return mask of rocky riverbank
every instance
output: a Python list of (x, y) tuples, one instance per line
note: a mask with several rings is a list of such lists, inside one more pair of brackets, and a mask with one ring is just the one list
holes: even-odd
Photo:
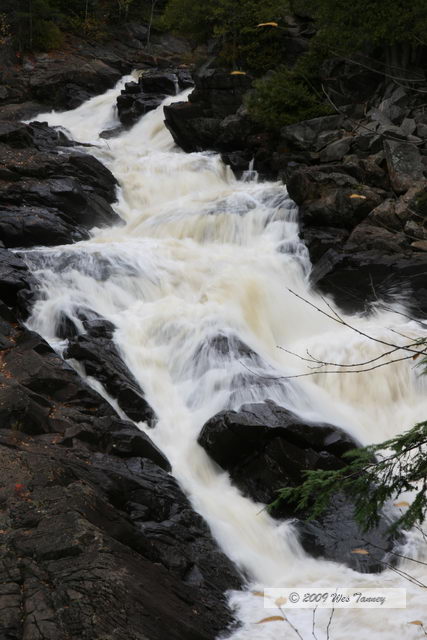
[[(418, 86), (416, 92), (393, 85), (382, 86), (376, 73), (352, 68), (337, 61), (325, 74), (325, 82), (335, 99), (339, 98), (336, 115), (321, 117), (284, 127), (278, 135), (273, 135), (251, 121), (245, 106), (245, 97), (251, 89), (251, 78), (246, 75), (233, 75), (227, 70), (203, 68), (195, 76), (195, 88), (187, 102), (175, 103), (165, 108), (165, 121), (177, 144), (187, 151), (211, 149), (219, 152), (238, 175), (251, 166), (263, 177), (283, 179), (291, 196), (299, 206), (302, 231), (313, 263), (312, 282), (325, 293), (331, 294), (343, 308), (353, 311), (365, 311), (372, 302), (397, 294), (410, 305), (415, 316), (427, 314), (427, 112)], [(352, 93), (351, 76), (357, 86), (365, 86), (365, 92), (357, 97)]]
[[(170, 464), (148, 438), (131, 422), (120, 418), (105, 400), (85, 384), (77, 373), (38, 335), (27, 329), (23, 323), (33, 302), (42, 294), (21, 256), (9, 249), (68, 243), (87, 238), (89, 227), (120, 222), (110, 204), (115, 200), (116, 180), (95, 158), (76, 150), (64, 135), (42, 124), (27, 125), (0, 120), (0, 235), (3, 247), (0, 251), (0, 416), (1, 420), (0, 439), (0, 637), (5, 639), (128, 638), (212, 640), (233, 623), (226, 601), (226, 590), (242, 586), (240, 573), (220, 551), (205, 522), (197, 515), (170, 473)], [(58, 318), (57, 335), (70, 342), (65, 357), (74, 359), (104, 385), (130, 419), (152, 421), (153, 412), (110, 338), (115, 327), (93, 314), (80, 312), (84, 336), (65, 315)]]
[[(18, 122), (48, 108), (67, 109), (108, 88), (134, 67), (153, 70), (136, 83), (128, 83), (118, 101), (119, 118), (127, 128), (178, 88), (188, 88), (192, 81), (179, 64), (188, 52), (186, 42), (159, 34), (149, 52), (142, 46), (147, 32), (138, 25), (130, 25), (108, 46), (91, 44), (69, 37), (67, 50), (30, 57), (16, 64), (11, 52), (3, 53), (0, 82), (0, 338), (1, 342), (0, 431), (0, 542), (3, 551), (0, 563), (0, 637), (8, 640), (105, 638), (210, 640), (233, 623), (224, 593), (242, 585), (242, 576), (216, 545), (206, 525), (171, 476), (168, 460), (130, 420), (154, 421), (155, 415), (112, 341), (113, 325), (82, 309), (79, 328), (66, 315), (58, 316), (57, 337), (69, 342), (63, 357), (77, 362), (114, 397), (127, 420), (120, 418), (105, 400), (85, 384), (72, 367), (23, 324), (33, 303), (42, 294), (23, 259), (23, 250), (40, 245), (54, 246), (87, 239), (90, 227), (121, 223), (111, 205), (115, 200), (116, 179), (99, 161), (77, 149), (62, 133), (42, 124)], [(364, 310), (369, 302), (394, 291), (415, 301), (414, 315), (427, 311), (426, 183), (427, 117), (410, 95), (398, 90), (382, 96), (377, 106), (342, 108), (338, 114), (285, 127), (278, 139), (250, 122), (243, 100), (251, 85), (251, 77), (207, 67), (195, 75), (195, 89), (188, 100), (165, 108), (166, 125), (184, 151), (216, 149), (238, 174), (253, 164), (262, 177), (282, 178), (300, 209), (304, 235), (314, 264), (312, 282), (350, 309)], [(200, 442), (215, 461), (229, 471), (236, 485), (257, 501), (269, 502), (284, 480), (297, 483), (303, 471), (314, 467), (340, 468), (342, 454), (355, 444), (334, 426), (320, 425), (321, 438), (313, 438), (313, 428), (269, 403), (218, 414), (205, 425)], [(338, 550), (321, 524), (299, 528), (309, 552), (348, 563), (358, 570), (378, 570), (382, 557), (348, 556), (348, 531), (354, 546), (361, 546), (348, 503), (340, 502), (329, 532), (342, 531)], [(373, 534), (372, 544), (384, 543), (386, 553), (392, 546), (383, 529)], [(292, 469), (289, 463), (289, 449), (294, 452)], [(253, 427), (257, 438), (247, 437)]]
[(146, 47), (147, 27), (136, 23), (122, 25), (111, 33), (107, 43), (91, 42), (67, 33), (64, 45), (60, 50), (17, 57), (12, 48), (0, 47), (0, 119), (27, 119), (38, 113), (51, 109), (65, 110), (75, 108), (92, 96), (97, 95), (111, 87), (124, 75), (136, 68), (141, 69), (164, 68), (181, 63), (192, 56), (189, 45), (185, 40), (171, 35), (153, 32), (150, 46)]

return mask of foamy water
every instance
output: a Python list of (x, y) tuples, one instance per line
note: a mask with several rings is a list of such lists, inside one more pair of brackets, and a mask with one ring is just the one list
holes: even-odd
[[(115, 208), (126, 224), (93, 231), (92, 239), (63, 247), (43, 248), (27, 252), (27, 258), (47, 297), (36, 304), (29, 324), (60, 351), (62, 345), (55, 335), (61, 311), (78, 321), (77, 312), (89, 307), (116, 325), (115, 341), (158, 416), (158, 423), (148, 434), (170, 459), (174, 475), (189, 495), (195, 509), (202, 514), (225, 553), (252, 578), (248, 590), (231, 594), (231, 601), (242, 624), (232, 640), (261, 640), (298, 637), (283, 623), (253, 624), (271, 613), (253, 592), (266, 587), (398, 586), (408, 588), (408, 609), (386, 611), (351, 609), (335, 611), (329, 632), (331, 640), (421, 638), (421, 630), (408, 622), (426, 617), (426, 592), (388, 570), (380, 575), (359, 574), (340, 564), (309, 558), (302, 549), (290, 524), (273, 520), (259, 505), (242, 496), (196, 442), (203, 423), (221, 409), (268, 398), (310, 420), (333, 423), (345, 429), (364, 444), (379, 442), (407, 429), (427, 416), (426, 385), (411, 359), (361, 374), (324, 374), (295, 378), (310, 371), (303, 360), (282, 350), (278, 346), (307, 358), (307, 350), (319, 360), (344, 364), (364, 362), (379, 356), (387, 348), (324, 316), (307, 302), (331, 313), (324, 300), (309, 288), (310, 260), (298, 233), (298, 212), (282, 184), (238, 181), (215, 153), (185, 154), (176, 148), (163, 123), (163, 107), (144, 116), (131, 130), (105, 142), (98, 133), (117, 124), (113, 105), (126, 77), (117, 87), (69, 112), (42, 114), (37, 119), (65, 128), (75, 140), (96, 144), (89, 150), (111, 170), (121, 184)], [(380, 311), (368, 318), (341, 316), (366, 334), (391, 343), (402, 340), (395, 332), (416, 337), (422, 335), (420, 326), (391, 311)], [(218, 336), (242, 340), (259, 356), (247, 359), (211, 348)], [(288, 615), (304, 638), (312, 638), (312, 611), (292, 610)], [(408, 538), (408, 554), (427, 560), (426, 544), (415, 530)], [(325, 639), (330, 610), (317, 611), (316, 637)], [(401, 566), (426, 584), (427, 576), (423, 566), (406, 560)], [(163, 103), (185, 98), (185, 93)]]

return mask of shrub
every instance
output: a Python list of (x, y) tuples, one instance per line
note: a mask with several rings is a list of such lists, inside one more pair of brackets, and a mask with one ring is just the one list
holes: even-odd
[(51, 21), (47, 20), (37, 20), (34, 25), (32, 40), (32, 43), (34, 50), (47, 51), (58, 48), (60, 47), (63, 41), (63, 35), (58, 26)]
[(331, 114), (333, 110), (308, 83), (298, 72), (283, 67), (254, 82), (254, 91), (249, 94), (246, 104), (251, 118), (268, 129), (277, 130), (284, 126), (308, 119)]

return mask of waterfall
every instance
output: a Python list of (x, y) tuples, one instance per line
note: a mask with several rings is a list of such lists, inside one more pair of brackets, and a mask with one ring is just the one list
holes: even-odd
[[(37, 119), (65, 129), (77, 141), (95, 145), (87, 149), (103, 162), (120, 181), (116, 208), (125, 224), (94, 230), (89, 240), (66, 246), (33, 249), (25, 254), (43, 293), (32, 312), (28, 326), (41, 334), (60, 352), (66, 346), (55, 334), (61, 311), (79, 323), (78, 310), (92, 309), (116, 325), (114, 340), (159, 418), (154, 430), (139, 424), (169, 458), (174, 474), (228, 556), (249, 575), (249, 588), (229, 595), (241, 625), (232, 640), (256, 640), (297, 637), (289, 627), (278, 630), (275, 624), (254, 625), (267, 614), (255, 591), (264, 587), (391, 586), (408, 589), (408, 609), (387, 610), (387, 616), (371, 609), (337, 609), (330, 639), (345, 640), (381, 637), (385, 640), (420, 637), (419, 628), (407, 624), (425, 614), (425, 593), (390, 570), (380, 574), (359, 574), (340, 564), (309, 558), (300, 546), (291, 523), (277, 521), (233, 487), (227, 474), (216, 466), (196, 441), (205, 420), (224, 408), (238, 409), (244, 402), (271, 399), (307, 419), (339, 425), (364, 444), (379, 442), (407, 429), (427, 416), (427, 390), (412, 361), (395, 363), (363, 374), (297, 376), (308, 372), (306, 363), (294, 354), (305, 355), (307, 350), (321, 360), (340, 363), (355, 363), (376, 357), (381, 351), (379, 344), (321, 314), (309, 303), (328, 312), (327, 302), (309, 286), (310, 261), (307, 250), (299, 236), (297, 209), (281, 183), (238, 180), (215, 153), (184, 153), (176, 148), (163, 122), (163, 105), (184, 98), (186, 93), (166, 99), (162, 106), (145, 116), (130, 130), (106, 141), (98, 136), (102, 130), (118, 125), (113, 105), (126, 77), (117, 87), (69, 112), (40, 114)], [(396, 311), (378, 310), (369, 317), (345, 316), (346, 321), (363, 333), (393, 342), (400, 339), (397, 333), (420, 337), (420, 327)], [(238, 337), (260, 356), (254, 372), (248, 371), (238, 359), (208, 348), (217, 336)], [(304, 638), (311, 638), (312, 610), (290, 610), (289, 616)], [(411, 554), (426, 559), (426, 545), (416, 530), (408, 536)], [(325, 639), (329, 610), (318, 610), (317, 640)], [(426, 583), (422, 565), (408, 562), (402, 568)], [(253, 384), (254, 374), (261, 384)]]

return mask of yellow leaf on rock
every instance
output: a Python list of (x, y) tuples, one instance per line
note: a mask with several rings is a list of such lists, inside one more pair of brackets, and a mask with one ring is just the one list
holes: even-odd
[(246, 75), (246, 72), (235, 70), (237, 71), (233, 71), (229, 74), (232, 75)]
[(359, 194), (351, 194), (349, 197), (352, 199), (366, 199), (366, 196)]
[(261, 23), (256, 26), (259, 27), (266, 27), (264, 26), (278, 27), (278, 23), (276, 22), (264, 22), (266, 23)]
[(369, 555), (369, 551), (365, 550), (367, 549), (360, 548), (356, 548), (351, 551), (351, 553), (355, 554), (364, 555)]
[(287, 619), (281, 616), (271, 616), (266, 618), (265, 618), (257, 622), (256, 624), (266, 623), (267, 622), (280, 621), (284, 621)]

